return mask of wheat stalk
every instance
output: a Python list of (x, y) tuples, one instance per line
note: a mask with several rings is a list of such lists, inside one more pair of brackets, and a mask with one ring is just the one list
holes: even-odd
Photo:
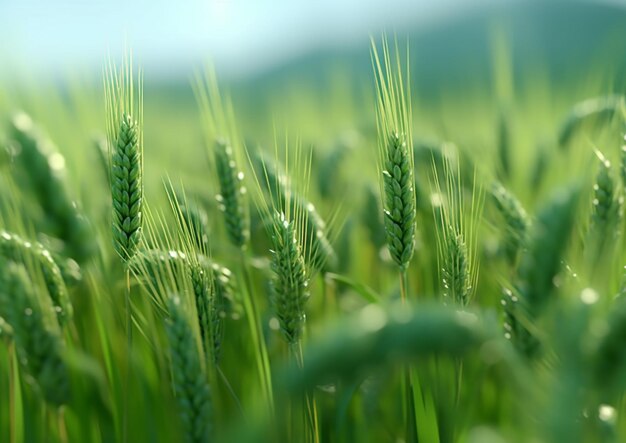
[(377, 120), (379, 155), (378, 167), (382, 176), (382, 194), (384, 203), (384, 225), (386, 230), (388, 247), (393, 260), (404, 273), (413, 255), (415, 239), (416, 207), (416, 200), (414, 184), (414, 166), (411, 125), (412, 116), (411, 111), (408, 60), (407, 65), (406, 80), (403, 76), (397, 45), (395, 62), (392, 62), (387, 38), (383, 38), (382, 47), (382, 65), (376, 45), (372, 39), (372, 60), (376, 80), (377, 102)]
[(193, 85), (195, 95), (199, 105), (202, 117), (204, 136), (214, 163), (214, 171), (217, 178), (220, 190), (217, 196), (218, 206), (222, 212), (227, 234), (232, 244), (241, 249), (245, 249), (249, 240), (249, 212), (246, 188), (244, 184), (244, 173), (239, 164), (244, 148), (239, 136), (232, 104), (228, 96), (224, 97), (220, 91), (215, 73), (212, 69), (208, 69), (202, 74), (198, 74)]
[(143, 114), (143, 80), (141, 72), (136, 80), (133, 73), (132, 60), (130, 56), (119, 70), (110, 62), (105, 74), (105, 91), (107, 126), (107, 139), (110, 151), (110, 179), (112, 202), (112, 231), (114, 248), (123, 262), (127, 263), (135, 254), (142, 237), (143, 181), (143, 138), (142, 134)]
[[(460, 161), (456, 161), (456, 167), (452, 165), (452, 161), (449, 157), (445, 157), (443, 163), (443, 177), (439, 177), (438, 166), (433, 162), (432, 166), (433, 184), (437, 197), (443, 202), (441, 206), (433, 211), (437, 228), (438, 258), (440, 262), (444, 296), (453, 302), (463, 306), (468, 304), (475, 290), (478, 276), (478, 230), (482, 213), (483, 197), (483, 189), (478, 181), (475, 170), (472, 180), (471, 201), (468, 208), (466, 200), (462, 178)], [(448, 145), (447, 149), (453, 149), (454, 145)]]
[[(104, 84), (107, 134), (107, 140), (110, 151), (110, 172), (109, 179), (112, 202), (112, 221), (111, 225), (114, 249), (125, 267), (126, 281), (126, 291), (125, 302), (126, 318), (128, 381), (132, 368), (131, 364), (132, 346), (132, 312), (129, 262), (135, 255), (142, 239), (143, 205), (143, 78), (141, 70), (136, 81), (134, 76), (132, 58), (129, 54), (119, 71), (111, 61), (105, 72), (105, 80)], [(123, 418), (123, 442), (128, 442), (129, 398), (126, 390)]]
[(173, 389), (176, 396), (180, 418), (184, 434), (184, 441), (192, 443), (208, 442), (211, 435), (211, 399), (210, 388), (203, 369), (197, 341), (179, 298), (172, 296), (168, 304), (169, 317), (166, 323), (166, 331), (169, 345), (171, 364)]
[[(261, 214), (267, 222), (266, 226), (272, 241), (271, 260), (272, 279), (271, 294), (271, 302), (285, 340), (292, 345), (296, 345), (301, 337), (306, 317), (305, 305), (309, 297), (309, 283), (311, 271), (306, 265), (312, 261), (305, 258), (310, 254), (313, 243), (308, 237), (307, 222), (310, 215), (302, 205), (305, 200), (299, 196), (306, 194), (310, 178), (312, 151), (308, 151), (303, 155), (304, 151), (299, 140), (293, 146), (286, 137), (283, 170), (278, 169), (279, 142), (275, 139), (275, 161), (271, 162), (262, 157), (257, 157), (256, 161), (260, 163), (260, 175), (254, 174), (257, 185), (258, 198), (254, 199)], [(268, 196), (264, 194), (263, 189), (268, 190)]]

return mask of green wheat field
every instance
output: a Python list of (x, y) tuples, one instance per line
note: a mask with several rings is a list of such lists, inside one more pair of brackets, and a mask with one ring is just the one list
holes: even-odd
[(492, 25), (488, 34), (487, 82), (460, 62), (446, 89), (424, 79), (430, 53), (400, 33), (375, 34), (359, 43), (361, 58), (340, 57), (307, 75), (317, 60), (246, 85), (221, 79), (219, 66), (208, 63), (188, 73), (188, 81), (173, 87), (157, 86), (129, 48), (123, 58), (103, 57), (101, 75), (94, 79), (68, 76), (59, 82), (40, 83), (25, 77), (17, 87), (0, 87), (0, 442), (139, 442), (626, 442), (626, 218), (626, 109), (622, 45), (618, 26), (606, 32), (606, 46), (585, 66), (551, 67), (536, 61), (520, 67), (503, 27)]

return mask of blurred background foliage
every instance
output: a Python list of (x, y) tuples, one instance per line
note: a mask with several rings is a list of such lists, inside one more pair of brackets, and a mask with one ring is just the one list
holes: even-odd
[[(216, 68), (223, 90), (231, 93), (239, 129), (248, 147), (270, 147), (287, 132), (313, 148), (311, 199), (327, 221), (336, 215), (334, 246), (339, 258), (333, 283), (337, 286), (338, 306), (327, 306), (323, 297), (312, 298), (309, 336), (352, 338), (346, 330), (368, 331), (367, 319), (378, 319), (376, 309), (354, 315), (374, 301), (399, 298), (397, 278), (390, 263), (381, 226), (376, 162), (375, 94), (368, 37), (384, 31), (409, 44), (418, 217), (418, 236), (410, 280), (412, 293), (429, 300), (439, 292), (436, 230), (432, 209), (437, 209), (428, 178), (433, 159), (448, 158), (462, 163), (461, 173), (470, 178), (474, 166), (486, 184), (497, 177), (533, 216), (560, 185), (576, 180), (582, 190), (569, 258), (558, 289), (573, 296), (550, 308), (539, 324), (549, 349), (541, 363), (520, 364), (516, 374), (509, 356), (484, 348), (483, 334), (500, 334), (502, 281), (511, 283), (515, 275), (498, 256), (502, 222), (487, 201), (479, 248), (481, 266), (474, 308), (483, 310), (479, 328), (432, 308), (432, 318), (416, 309), (415, 322), (389, 321), (372, 352), (400, 367), (406, 353), (419, 356), (430, 351), (398, 338), (428, 335), (444, 338), (436, 319), (468, 339), (460, 345), (476, 351), (466, 361), (464, 377), (482, 382), (465, 384), (461, 396), (469, 407), (457, 415), (449, 382), (455, 378), (456, 344), (451, 345), (452, 359), (422, 361), (417, 371), (433, 397), (425, 412), (437, 409), (441, 441), (452, 441), (457, 429), (466, 441), (525, 441), (541, 433), (547, 441), (586, 441), (585, 436), (624, 435), (625, 420), (598, 420), (594, 411), (579, 421), (580, 404), (623, 406), (623, 400), (593, 388), (581, 395), (577, 389), (593, 371), (588, 343), (601, 336), (622, 278), (623, 254), (620, 249), (598, 273), (587, 268), (581, 244), (592, 208), (598, 149), (615, 165), (619, 165), (624, 122), (617, 116), (626, 84), (626, 8), (618, 2), (522, 1), (494, 2), (390, 2), (368, 5), (351, 1), (333, 8), (328, 1), (313, 9), (232, 2), (193, 3), (182, 17), (164, 2), (139, 2), (125, 10), (121, 1), (87, 6), (67, 1), (56, 6), (30, 1), (0, 3), (0, 32), (6, 34), (0, 78), (0, 139), (9, 151), (23, 149), (25, 141), (16, 140), (23, 110), (62, 156), (45, 157), (64, 174), (69, 194), (90, 222), (97, 252), (73, 290), (76, 318), (71, 343), (92, 358), (95, 386), (67, 411), (66, 422), (72, 436), (98, 435), (102, 442), (119, 432), (124, 373), (111, 362), (124, 359), (122, 317), (123, 274), (111, 249), (108, 219), (110, 198), (102, 152), (105, 123), (102, 72), (109, 51), (116, 61), (126, 43), (145, 70), (144, 151), (146, 199), (153, 207), (168, 207), (162, 181), (181, 182), (207, 212), (209, 237), (215, 259), (237, 271), (238, 261), (225, 237), (214, 199), (217, 191), (202, 130), (202, 120), (190, 83), (207, 62)], [(292, 391), (319, 382), (318, 399), (325, 427), (322, 441), (383, 441), (395, 436), (401, 410), (395, 399), (400, 370), (390, 375), (358, 351), (345, 357), (341, 350), (361, 342), (322, 342), (309, 356), (331, 355), (338, 367), (328, 368), (320, 361), (315, 373), (283, 378)], [(169, 420), (173, 405), (164, 353), (154, 352), (163, 339), (162, 326), (147, 297), (138, 299), (135, 308), (148, 340), (136, 340), (136, 367), (130, 441), (176, 441), (179, 425)], [(246, 406), (259, 404), (253, 373), (254, 352), (243, 337), (231, 333), (243, 322), (231, 321), (225, 335), (223, 370)], [(45, 220), (55, 211), (37, 206), (33, 195), (45, 200), (46, 186), (1, 189), (9, 209), (18, 206), (30, 216), (24, 233), (54, 230)], [(252, 284), (261, 294), (267, 287), (269, 242), (252, 204)], [(217, 384), (220, 426), (256, 436), (254, 426), (238, 429), (238, 407), (224, 384)], [(38, 397), (24, 389), (24, 423), (39, 423)], [(280, 363), (282, 351), (265, 310), (262, 319), (272, 355)], [(0, 373), (17, 376), (17, 367), (1, 346)], [(373, 370), (365, 380), (350, 373), (351, 356)], [(25, 441), (39, 441), (45, 427), (25, 426)], [(264, 38), (242, 30), (256, 19), (268, 30)], [(603, 294), (601, 302), (589, 308), (581, 294)], [(346, 381), (333, 386), (323, 385), (333, 370)], [(327, 289), (328, 279), (320, 279), (312, 287), (316, 296)], [(27, 161), (11, 171), (19, 175), (38, 166)], [(357, 317), (327, 331), (327, 320)], [(0, 403), (0, 422), (6, 430), (10, 413)], [(56, 437), (62, 433), (53, 419), (44, 417)], [(98, 40), (92, 36), (103, 28), (98, 20), (112, 25)], [(380, 417), (380, 426), (367, 427), (373, 417)], [(2, 151), (0, 164), (6, 165), (11, 157)], [(20, 225), (5, 217), (6, 229)], [(454, 142), (460, 150), (446, 149), (446, 141)], [(51, 250), (56, 242), (39, 237)], [(619, 310), (610, 321), (619, 326)], [(598, 293), (583, 292), (591, 284)]]

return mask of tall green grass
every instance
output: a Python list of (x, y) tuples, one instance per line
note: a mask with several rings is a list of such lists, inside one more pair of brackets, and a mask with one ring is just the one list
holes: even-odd
[(0, 148), (0, 442), (215, 441), (407, 441), (432, 442), (621, 441), (626, 438), (624, 304), (624, 106), (620, 92), (586, 84), (574, 91), (564, 84), (548, 88), (532, 76), (522, 92), (515, 87), (505, 41), (494, 45), (495, 91), (470, 90), (434, 101), (424, 101), (413, 80), (423, 58), (386, 37), (372, 44), (368, 87), (337, 95), (339, 89), (281, 88), (272, 107), (231, 95), (210, 68), (197, 74), (188, 90), (197, 103), (166, 101), (157, 89), (142, 90), (132, 60), (105, 69), (105, 97), (75, 97), (82, 116), (78, 121), (58, 97), (39, 102), (2, 101)]

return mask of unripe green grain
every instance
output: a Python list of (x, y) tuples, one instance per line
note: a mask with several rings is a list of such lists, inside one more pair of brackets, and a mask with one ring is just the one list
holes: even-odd
[(20, 148), (16, 156), (16, 161), (25, 172), (24, 177), (28, 184), (35, 194), (46, 216), (46, 229), (50, 234), (63, 240), (67, 253), (81, 263), (92, 256), (96, 248), (92, 233), (88, 222), (78, 209), (76, 202), (71, 199), (67, 189), (65, 177), (66, 171), (64, 158), (50, 140), (41, 133), (28, 115), (21, 113), (15, 115), (11, 121), (11, 136)]
[(510, 289), (503, 288), (501, 299), (501, 303), (504, 314), (503, 326), (505, 338), (508, 340), (513, 340), (517, 332), (518, 324), (516, 316), (516, 309), (519, 301), (516, 295), (514, 295)]
[[(152, 292), (161, 286), (159, 282), (164, 279), (176, 278), (185, 274), (186, 269), (193, 267), (192, 262), (184, 252), (175, 250), (165, 251), (151, 249), (136, 255), (129, 264), (134, 274), (143, 278)], [(211, 279), (208, 284), (215, 291), (215, 303), (211, 303), (218, 311), (214, 314), (222, 318), (230, 318), (234, 320), (241, 318), (242, 306), (238, 298), (237, 285), (231, 270), (202, 255), (198, 255), (195, 260), (205, 276)], [(174, 282), (174, 286), (178, 287), (179, 283)]]
[(394, 133), (388, 136), (384, 162), (383, 176), (385, 201), (384, 210), (384, 224), (387, 236), (387, 241), (390, 253), (395, 263), (402, 269), (406, 269), (413, 255), (415, 238), (415, 228), (416, 214), (413, 169), (410, 151), (407, 146), (405, 136), (398, 133)]
[(412, 133), (411, 129), (412, 123), (410, 87), (408, 80), (410, 74), (407, 67), (406, 78), (401, 71), (401, 64), (397, 46), (395, 50), (395, 59), (392, 63), (388, 41), (383, 38), (382, 64), (374, 41), (372, 41), (372, 59), (376, 81), (377, 103), (377, 120), (379, 160), (378, 166), (382, 176), (382, 193), (384, 220), (388, 248), (392, 258), (403, 275), (408, 267), (414, 251), (416, 223), (416, 203)]
[(23, 239), (19, 236), (0, 230), (0, 256), (6, 260), (13, 261), (17, 263), (28, 263), (32, 260), (32, 264), (38, 267), (41, 272), (57, 318), (60, 325), (64, 325), (70, 321), (73, 315), (73, 309), (61, 271), (49, 251), (40, 244), (36, 242), (32, 243)]
[(214, 150), (216, 167), (220, 188), (220, 193), (217, 197), (219, 209), (223, 214), (227, 233), (232, 243), (239, 248), (245, 248), (249, 238), (249, 216), (247, 206), (246, 189), (243, 183), (244, 173), (238, 169), (234, 156), (232, 148), (228, 143), (222, 140), (216, 141)]
[(70, 258), (65, 257), (60, 254), (51, 252), (51, 256), (58, 266), (62, 277), (67, 287), (71, 288), (79, 284), (83, 280), (83, 276), (82, 271), (80, 266), (77, 262)]
[(301, 335), (305, 320), (305, 312), (304, 308), (309, 296), (308, 280), (300, 245), (297, 240), (294, 222), (286, 219), (284, 213), (275, 213), (273, 223), (273, 247), (271, 268), (273, 272), (272, 285), (272, 305), (279, 322), (281, 331), (286, 340), (292, 344), (296, 343)]
[(443, 295), (451, 302), (463, 307), (468, 305), (474, 292), (478, 276), (478, 245), (477, 241), (484, 194), (482, 186), (478, 182), (475, 175), (472, 179), (473, 183), (470, 206), (466, 204), (465, 189), (461, 175), (460, 162), (453, 166), (449, 156), (443, 162), (443, 177), (439, 176), (437, 165), (433, 163), (432, 172), (433, 172), (432, 183), (435, 192), (433, 202), (433, 213), (437, 231), (438, 256), (441, 269), (441, 278), (443, 286)]
[(505, 224), (504, 252), (509, 265), (513, 266), (517, 263), (519, 254), (525, 243), (530, 225), (530, 220), (526, 212), (517, 198), (499, 183), (495, 182), (492, 187), (491, 191), (496, 207), (504, 220)]
[(208, 216), (206, 212), (196, 204), (188, 203), (180, 207), (181, 217), (186, 229), (192, 238), (195, 248), (202, 253), (207, 253), (209, 250), (209, 227)]
[(183, 441), (191, 443), (205, 443), (209, 441), (211, 436), (211, 399), (210, 388), (203, 368), (198, 346), (192, 329), (178, 298), (173, 296), (168, 303), (169, 318), (166, 324), (166, 331), (169, 344), (173, 387), (177, 402), (179, 415), (183, 433)]
[[(135, 275), (141, 278), (154, 289), (160, 288), (160, 280), (165, 279), (176, 278), (184, 274), (184, 270), (188, 263), (187, 255), (181, 251), (173, 250), (166, 251), (154, 249), (142, 250), (139, 254), (135, 255), (129, 263), (129, 267)], [(173, 280), (172, 284), (176, 285), (179, 283)]]
[(111, 188), (113, 212), (112, 232), (115, 249), (123, 262), (127, 263), (136, 253), (142, 234), (142, 215), (143, 195), (142, 172), (142, 150), (140, 144), (140, 131), (138, 123), (131, 115), (125, 113), (122, 117), (117, 134), (111, 160)]
[(214, 285), (215, 280), (213, 276), (212, 268), (204, 268), (197, 264), (190, 264), (190, 272), (201, 339), (203, 346), (204, 353), (213, 363), (217, 364), (220, 356), (223, 336), (224, 308), (224, 302), (221, 291), (219, 296)]
[(597, 228), (601, 228), (607, 225), (612, 220), (615, 215), (617, 205), (614, 197), (615, 187), (611, 173), (611, 163), (602, 156), (600, 159), (600, 168), (596, 177), (596, 182), (593, 188), (593, 201), (592, 224)]
[(466, 306), (470, 300), (471, 282), (467, 248), (463, 236), (457, 233), (452, 229), (449, 229), (446, 238), (446, 248), (442, 273), (444, 288), (444, 295), (462, 306)]
[(282, 207), (300, 208), (303, 212), (303, 247), (307, 252), (304, 256), (307, 265), (316, 271), (327, 272), (336, 268), (338, 257), (330, 240), (328, 226), (313, 204), (293, 189), (290, 183), (290, 178), (278, 171), (277, 165), (259, 156), (258, 161), (259, 174), (264, 178), (262, 182), (273, 200)]
[(335, 251), (327, 235), (328, 233), (326, 224), (312, 203), (300, 199), (300, 202), (292, 202), (292, 204), (303, 208), (304, 214), (304, 227), (307, 245), (304, 247), (310, 252), (304, 257), (308, 265), (317, 271), (325, 272), (330, 271), (336, 268), (338, 259)]
[(619, 233), (618, 227), (621, 216), (621, 207), (623, 203), (623, 199), (617, 190), (618, 186), (614, 181), (611, 164), (600, 152), (596, 152), (600, 161), (600, 165), (593, 188), (593, 193), (591, 217), (585, 244), (585, 252), (587, 260), (590, 265), (592, 275), (598, 275), (597, 272), (605, 266), (601, 262), (610, 257), (610, 252), (614, 246), (615, 241)]
[(199, 330), (204, 352), (207, 356), (213, 354), (213, 350), (211, 334), (211, 321), (209, 317), (211, 298), (209, 283), (209, 279), (202, 268), (199, 266), (190, 265), (190, 273), (198, 319)]
[(509, 288), (503, 288), (501, 299), (501, 303), (504, 316), (503, 326), (505, 338), (511, 341), (516, 348), (524, 355), (531, 356), (536, 352), (538, 343), (536, 339), (530, 335), (529, 331), (524, 327), (520, 317), (524, 314), (521, 308), (518, 295), (514, 293)]
[(231, 270), (212, 261), (211, 266), (213, 271), (214, 283), (217, 301), (216, 306), (222, 306), (222, 312), (217, 312), (220, 316), (225, 315), (235, 319), (239, 318), (243, 309), (237, 295), (237, 283)]
[(223, 296), (222, 292), (217, 291), (215, 286), (212, 285), (208, 317), (210, 328), (210, 344), (211, 346), (210, 353), (213, 363), (217, 365), (220, 361), (224, 336), (224, 322), (226, 315), (226, 300)]
[(46, 324), (43, 308), (37, 298), (24, 267), (3, 261), (3, 282), (0, 286), (1, 297), (5, 299), (4, 305), (7, 309), (7, 319), (13, 330), (13, 338), (18, 350), (19, 359), (27, 373), (36, 381), (46, 401), (51, 404), (57, 406), (67, 403), (70, 398), (70, 379), (68, 369), (63, 358), (63, 343), (58, 332)]

